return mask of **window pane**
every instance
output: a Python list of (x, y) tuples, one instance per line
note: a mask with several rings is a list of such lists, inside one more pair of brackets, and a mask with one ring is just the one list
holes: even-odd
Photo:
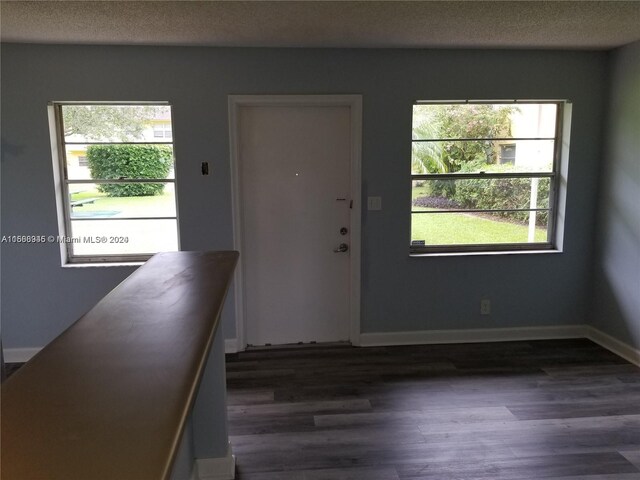
[[(413, 107), (411, 172), (412, 182), (411, 216), (412, 220), (411, 237), (413, 246), (438, 246), (549, 243), (551, 203), (556, 162), (559, 103), (498, 101), (493, 103), (467, 101), (463, 103), (418, 103)], [(511, 174), (527, 176), (508, 178)], [(546, 175), (542, 177), (530, 177), (535, 174)], [(492, 174), (501, 174), (496, 178), (491, 178)]]
[(512, 212), (499, 214), (476, 213), (412, 213), (411, 244), (428, 246), (445, 245), (492, 244), (517, 243), (547, 242), (547, 227), (548, 215), (540, 215), (547, 212), (535, 212), (535, 221), (529, 222), (529, 214), (534, 215), (534, 212)]
[[(166, 105), (62, 105), (62, 112), (65, 142), (137, 142), (170, 141), (171, 117), (170, 106)], [(156, 139), (154, 135), (154, 127), (169, 131), (169, 137)]]
[(74, 255), (92, 255), (151, 254), (163, 251), (174, 251), (178, 250), (177, 237), (177, 220), (121, 220), (107, 221), (103, 220), (87, 221), (71, 221), (71, 225)]
[(413, 112), (413, 139), (434, 139), (493, 138), (554, 138), (556, 131), (556, 123), (557, 105), (553, 103), (497, 103), (493, 104), (424, 104), (414, 105)]
[(413, 141), (412, 146), (412, 173), (417, 174), (432, 173), (430, 174), (465, 172), (463, 173), (494, 172), (553, 172), (555, 140), (502, 140), (500, 141)]
[(71, 218), (116, 218), (139, 217), (176, 217), (175, 185), (171, 183), (132, 183), (110, 184), (74, 183), (69, 185), (70, 198)]
[(65, 146), (67, 178), (73, 180), (128, 178), (134, 179), (139, 178), (174, 178), (174, 168), (173, 145), (133, 144), (104, 144), (98, 145), (72, 144)]
[(431, 180), (412, 180), (412, 211), (473, 209), (476, 210), (509, 209), (549, 208), (549, 197), (551, 186), (551, 178), (477, 178), (479, 179)]

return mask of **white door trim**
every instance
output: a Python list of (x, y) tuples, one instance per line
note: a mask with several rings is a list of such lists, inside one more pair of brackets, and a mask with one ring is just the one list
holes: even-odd
[(352, 201), (350, 225), (350, 340), (353, 345), (360, 345), (361, 226), (361, 156), (362, 134), (362, 95), (229, 95), (228, 100), (229, 120), (232, 205), (234, 249), (240, 251), (240, 257), (234, 280), (235, 300), (237, 350), (242, 351), (246, 348), (245, 319), (243, 244), (241, 196), (239, 165), (238, 109), (244, 106), (346, 106), (350, 108), (351, 139), (350, 172), (351, 176), (350, 196)]

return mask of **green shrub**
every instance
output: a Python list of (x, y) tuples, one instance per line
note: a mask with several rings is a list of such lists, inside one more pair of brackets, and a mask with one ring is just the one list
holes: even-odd
[[(464, 208), (481, 209), (512, 209), (529, 208), (531, 189), (533, 178), (501, 178), (499, 179), (468, 179), (456, 181), (455, 195), (451, 198)], [(540, 178), (538, 185), (537, 208), (547, 208), (549, 204), (549, 191), (550, 183), (549, 179)], [(492, 215), (527, 224), (530, 214), (527, 210), (522, 212), (493, 212)], [(548, 212), (537, 212), (536, 219), (536, 225), (546, 226), (548, 218)], [(506, 167), (491, 165), (484, 171), (504, 171)]]
[[(151, 178), (160, 179), (166, 178), (172, 165), (172, 149), (165, 145), (135, 145), (113, 144), (111, 145), (92, 145), (88, 147), (86, 155), (91, 177), (95, 179), (147, 179)], [(104, 184), (98, 185), (98, 190), (112, 197), (145, 196), (160, 195), (163, 191), (164, 183), (122, 183), (120, 184)]]
[(455, 198), (456, 188), (456, 182), (452, 180), (436, 180), (438, 179), (430, 181), (428, 190), (430, 195), (436, 197), (442, 197), (453, 200)]
[[(428, 193), (432, 196), (444, 197), (453, 201), (456, 201), (456, 188), (460, 181), (451, 179), (443, 180), (435, 179), (430, 181), (428, 185)], [(475, 173), (481, 171), (486, 171), (492, 167), (481, 160), (474, 160), (468, 162), (461, 167), (459, 171), (463, 173), (471, 172)]]

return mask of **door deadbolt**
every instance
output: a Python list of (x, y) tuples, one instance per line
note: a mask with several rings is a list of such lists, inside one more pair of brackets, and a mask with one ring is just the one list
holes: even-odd
[(333, 252), (338, 253), (343, 253), (348, 251), (349, 247), (346, 243), (342, 243), (337, 247), (339, 248), (334, 249)]
[(342, 227), (340, 230), (340, 234), (344, 236), (345, 235), (348, 233), (348, 229), (346, 227)]

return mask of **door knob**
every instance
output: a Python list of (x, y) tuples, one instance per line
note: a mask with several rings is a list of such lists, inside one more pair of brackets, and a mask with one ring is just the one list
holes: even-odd
[(348, 251), (349, 247), (346, 243), (342, 243), (337, 247), (339, 248), (332, 250), (336, 253), (343, 253)]

